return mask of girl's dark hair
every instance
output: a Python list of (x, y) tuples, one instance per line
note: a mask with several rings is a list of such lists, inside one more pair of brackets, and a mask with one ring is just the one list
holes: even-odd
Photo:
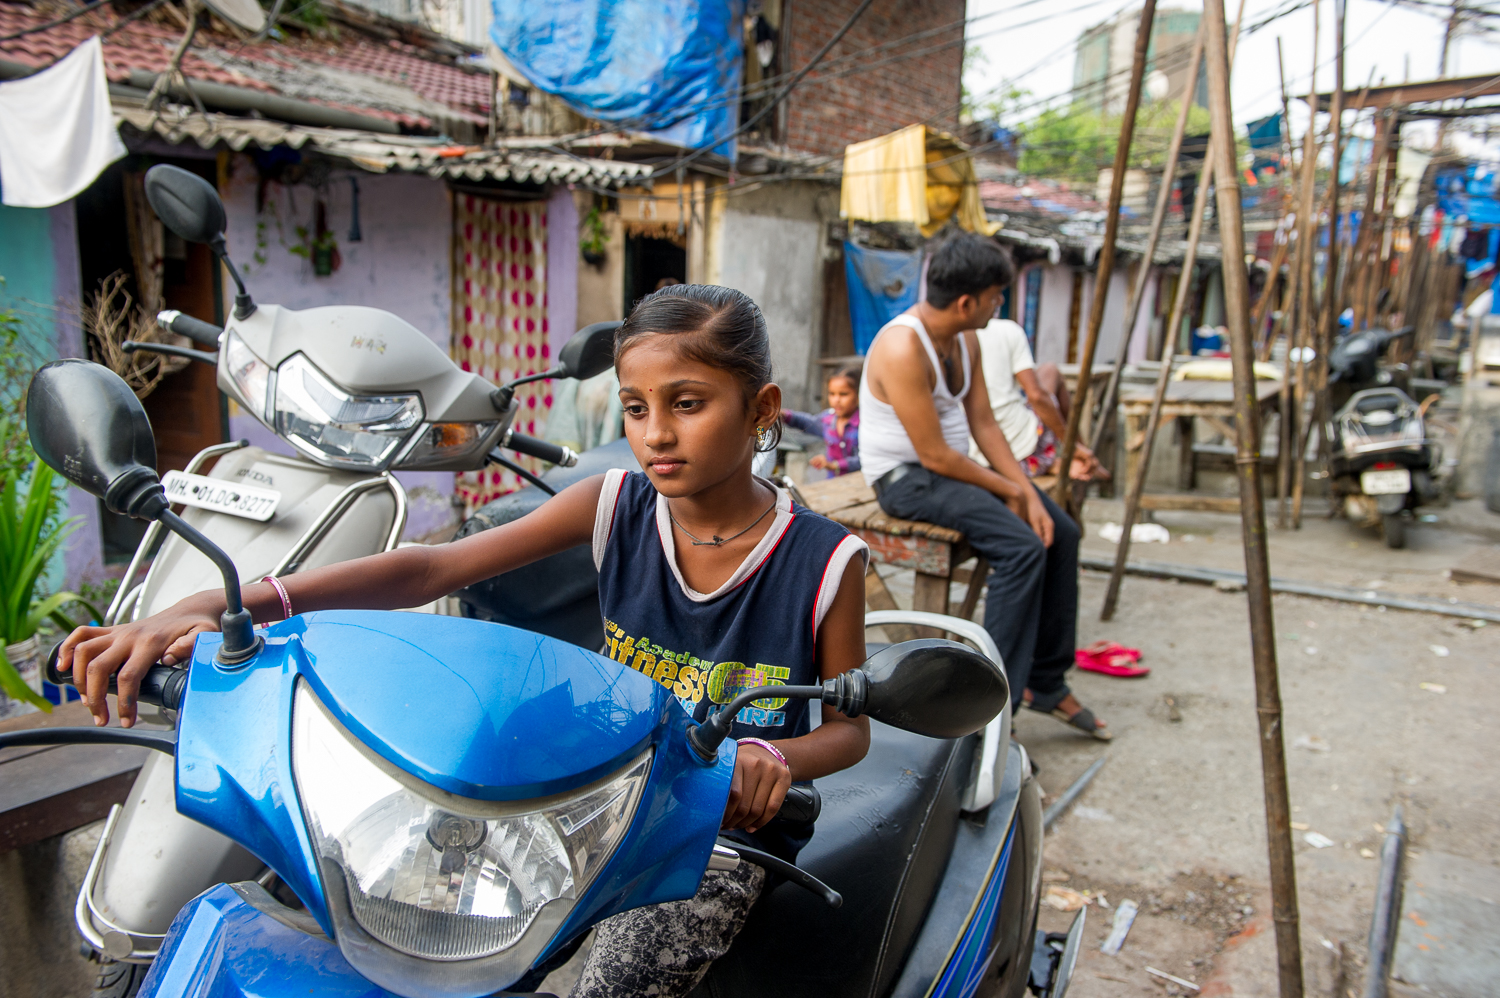
[(863, 369), (857, 366), (847, 366), (837, 370), (828, 377), (828, 381), (839, 379), (846, 381), (857, 395), (859, 391)]
[[(747, 405), (760, 389), (773, 381), (767, 328), (763, 314), (754, 301), (740, 291), (716, 285), (680, 284), (661, 288), (640, 299), (615, 335), (614, 352), (616, 366), (627, 349), (638, 339), (652, 334), (680, 335), (679, 348), (686, 358), (729, 372), (741, 383)], [(782, 428), (779, 409), (763, 446), (757, 443), (757, 451), (773, 451), (781, 440)]]

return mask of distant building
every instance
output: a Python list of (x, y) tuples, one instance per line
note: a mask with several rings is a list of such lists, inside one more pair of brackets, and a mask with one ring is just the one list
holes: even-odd
[[(1086, 30), (1079, 36), (1076, 46), (1073, 88), (1074, 102), (1096, 112), (1118, 114), (1124, 111), (1140, 16), (1139, 9), (1120, 14), (1110, 20)], [(1198, 30), (1201, 11), (1170, 7), (1157, 9), (1148, 56), (1146, 99), (1176, 99), (1186, 88), (1186, 75), (1192, 46)], [(1207, 106), (1206, 75), (1200, 70), (1193, 97), (1195, 103)]]

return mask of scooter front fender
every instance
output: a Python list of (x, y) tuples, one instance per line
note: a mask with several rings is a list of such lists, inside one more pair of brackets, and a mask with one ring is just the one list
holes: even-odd
[(396, 998), (358, 974), (310, 917), (284, 908), (254, 882), (216, 885), (186, 905), (174, 919), (160, 953), (139, 990), (139, 998), (365, 998)]

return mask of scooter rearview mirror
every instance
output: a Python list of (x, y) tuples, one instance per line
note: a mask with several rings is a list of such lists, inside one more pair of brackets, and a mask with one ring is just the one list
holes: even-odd
[(218, 194), (208, 182), (187, 170), (167, 164), (160, 164), (147, 171), (144, 184), (147, 199), (156, 215), (167, 229), (188, 242), (211, 244), (222, 237), (227, 226), (225, 208)]
[(888, 725), (936, 739), (962, 737), (980, 730), (1009, 705), (1008, 682), (1000, 666), (964, 645), (944, 639), (919, 639), (886, 647), (857, 668), (829, 679), (819, 686), (762, 686), (743, 692), (700, 724), (687, 729), (687, 741), (703, 762), (712, 762), (739, 712), (757, 699), (777, 697), (818, 700), (851, 718), (865, 714)]
[(243, 320), (254, 314), (256, 307), (233, 263), (228, 258), (225, 237), (227, 218), (223, 203), (214, 187), (198, 175), (170, 164), (158, 164), (147, 171), (144, 182), (146, 196), (154, 212), (167, 229), (188, 242), (207, 244), (227, 268), (237, 288), (234, 313), (236, 319)]
[(878, 652), (857, 670), (867, 677), (863, 713), (886, 724), (929, 737), (958, 738), (980, 730), (1003, 709), (1009, 709), (1008, 681), (999, 666), (983, 655), (963, 645), (944, 639), (921, 639), (895, 644)]
[(103, 500), (109, 511), (141, 519), (157, 520), (208, 556), (220, 570), (225, 582), (226, 610), (220, 621), (224, 639), (218, 656), (221, 663), (231, 665), (245, 662), (259, 651), (261, 639), (253, 634), (252, 616), (243, 608), (238, 572), (228, 555), (194, 527), (173, 513), (156, 471), (156, 448), (150, 423), (139, 400), (121, 377), (103, 366), (76, 357), (46, 364), (32, 377), (27, 398), (27, 426), (32, 445), (41, 460), (79, 488)]
[(148, 519), (166, 506), (165, 499), (153, 503), (150, 493), (160, 491), (156, 473), (156, 449), (150, 423), (137, 397), (120, 377), (100, 365), (76, 358), (48, 363), (33, 376), (27, 396), (27, 424), (32, 445), (41, 460), (79, 488), (103, 500), (109, 511)]
[(557, 370), (562, 376), (579, 380), (586, 380), (602, 373), (613, 365), (615, 332), (623, 324), (619, 320), (592, 324), (576, 332), (559, 352)]

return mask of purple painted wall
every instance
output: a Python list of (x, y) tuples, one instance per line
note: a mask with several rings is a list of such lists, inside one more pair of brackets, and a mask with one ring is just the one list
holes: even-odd
[(578, 310), (578, 238), (579, 220), (577, 208), (571, 190), (558, 186), (548, 200), (547, 281), (547, 301), (549, 338), (553, 357), (576, 329)]

